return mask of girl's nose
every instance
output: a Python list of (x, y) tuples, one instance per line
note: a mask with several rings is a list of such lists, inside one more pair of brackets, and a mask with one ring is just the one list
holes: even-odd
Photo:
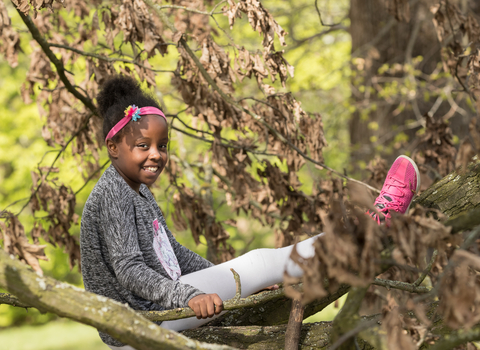
[(158, 161), (161, 157), (161, 155), (159, 151), (156, 147), (152, 147), (151, 150), (150, 155), (149, 153), (149, 158), (152, 160)]

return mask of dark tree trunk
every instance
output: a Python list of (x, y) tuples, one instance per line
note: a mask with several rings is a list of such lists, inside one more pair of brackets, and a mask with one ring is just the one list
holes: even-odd
[[(350, 0), (350, 32), (352, 40), (352, 55), (361, 59), (354, 68), (364, 80), (357, 77), (352, 78), (352, 96), (355, 103), (362, 103), (361, 110), (376, 104), (376, 108), (363, 115), (358, 111), (352, 115), (349, 126), (350, 138), (352, 148), (351, 157), (354, 165), (360, 160), (366, 163), (378, 152), (393, 158), (401, 152), (412, 151), (409, 147), (413, 144), (416, 132), (420, 127), (421, 116), (427, 114), (436, 102), (436, 97), (426, 101), (423, 92), (418, 89), (408, 92), (415, 95), (402, 100), (408, 100), (404, 110), (394, 112), (400, 102), (383, 100), (373, 92), (370, 96), (362, 90), (364, 85), (366, 90), (376, 85), (372, 79), (382, 65), (411, 63), (412, 58), (422, 56), (423, 60), (418, 67), (423, 73), (430, 74), (441, 61), (440, 46), (432, 20), (429, 1), (410, 1), (410, 11), (406, 12), (399, 11), (399, 16), (409, 14), (410, 19), (404, 17), (400, 22), (389, 12), (387, 6), (393, 6), (394, 1), (376, 0)], [(465, 117), (457, 113), (451, 118), (453, 133), (461, 138), (468, 133), (469, 116)], [(404, 126), (409, 120), (418, 122), (416, 127), (403, 129), (410, 140), (398, 150), (399, 144), (393, 145), (394, 138), (397, 134), (395, 127)], [(449, 3), (456, 3), (460, 8), (464, 7), (470, 11), (480, 11), (479, 5), (475, 1), (461, 0), (453, 0)], [(443, 101), (435, 112), (434, 117), (441, 118), (451, 109), (448, 101)], [(396, 77), (404, 77), (405, 73), (401, 73)], [(395, 149), (392, 155), (392, 145)]]

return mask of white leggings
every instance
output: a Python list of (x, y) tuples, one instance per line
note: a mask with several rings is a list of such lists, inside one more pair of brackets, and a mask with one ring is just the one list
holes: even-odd
[[(208, 294), (215, 293), (223, 300), (230, 299), (235, 296), (236, 290), (236, 284), (230, 269), (232, 268), (239, 274), (241, 283), (242, 291), (241, 297), (245, 297), (274, 284), (282, 282), (284, 271), (287, 271), (291, 276), (298, 277), (302, 275), (302, 269), (289, 258), (292, 250), (294, 246), (283, 247), (285, 248), (271, 249), (257, 249), (249, 252), (239, 257), (221, 264), (186, 275), (180, 277), (181, 282), (192, 286)], [(214, 318), (221, 315), (217, 315), (212, 318), (202, 319), (198, 319), (195, 317), (171, 321), (166, 321), (161, 324), (161, 327), (171, 330), (178, 331), (189, 329), (196, 328), (210, 321)], [(297, 244), (296, 248), (299, 254), (304, 258), (312, 257), (314, 254), (313, 241), (323, 234), (307, 239)], [(131, 346), (118, 347), (110, 346), (111, 349), (134, 350)]]

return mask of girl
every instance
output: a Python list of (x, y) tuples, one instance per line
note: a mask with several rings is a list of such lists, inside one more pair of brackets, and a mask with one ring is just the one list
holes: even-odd
[[(236, 287), (230, 268), (234, 268), (242, 279), (242, 298), (281, 281), (285, 270), (292, 276), (301, 276), (301, 269), (289, 259), (293, 246), (277, 249), (260, 249), (252, 251), (238, 258), (216, 266), (178, 243), (168, 229), (165, 220), (148, 187), (155, 182), (167, 163), (168, 124), (156, 101), (142, 91), (136, 82), (130, 78), (119, 76), (107, 82), (97, 98), (99, 111), (104, 119), (103, 129), (106, 145), (112, 164), (104, 173), (94, 188), (85, 205), (81, 225), (81, 249), (82, 271), (86, 290), (126, 303), (135, 310), (162, 310), (188, 306), (193, 309), (197, 317), (160, 323), (162, 327), (177, 331), (196, 327), (210, 320), (206, 319), (220, 313), (223, 307), (222, 300), (230, 299), (235, 295)], [(407, 169), (414, 167), (413, 161), (406, 158), (398, 158), (394, 164), (403, 163), (387, 179), (380, 196), (383, 216), (388, 219), (388, 210), (394, 209), (404, 213), (413, 198), (413, 190), (417, 190), (418, 169), (406, 177)], [(297, 251), (305, 258), (313, 256), (314, 250), (312, 244), (318, 235), (297, 244)], [(101, 339), (112, 349), (132, 349), (104, 333), (100, 332)]]

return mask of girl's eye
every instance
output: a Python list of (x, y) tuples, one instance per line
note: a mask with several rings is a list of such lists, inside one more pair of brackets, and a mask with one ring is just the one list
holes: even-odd
[(148, 148), (148, 145), (146, 144), (140, 144), (136, 147), (143, 148)]
[(161, 145), (158, 147), (164, 149), (167, 148), (167, 144), (163, 144), (165, 145)]

